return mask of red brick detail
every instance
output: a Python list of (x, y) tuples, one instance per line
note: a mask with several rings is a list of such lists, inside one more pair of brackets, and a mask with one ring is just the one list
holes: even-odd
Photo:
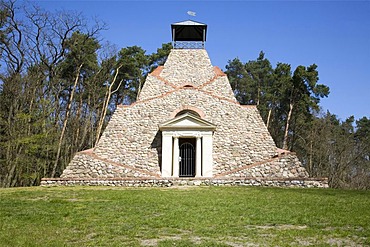
[(163, 94), (150, 98), (145, 99), (140, 101), (137, 101), (131, 104), (132, 106), (138, 104), (145, 103), (149, 101), (162, 98), (166, 96), (175, 92), (179, 91), (179, 89), (174, 89), (176, 90), (169, 91)]
[(167, 85), (175, 89), (177, 88), (176, 86), (167, 80), (162, 77), (158, 74), (159, 75), (153, 74), (149, 74), (151, 75), (158, 79), (159, 80), (163, 82)]
[(120, 104), (115, 106), (118, 108), (129, 108), (133, 105), (132, 104), (128, 105), (122, 105)]
[(221, 71), (216, 65), (214, 68), (216, 75), (210, 80), (199, 86), (199, 90), (200, 89), (214, 82), (218, 77), (222, 76), (226, 76), (226, 74)]
[(241, 105), (240, 104), (238, 101), (232, 100), (228, 98), (215, 95), (208, 91), (198, 89), (200, 90), (197, 91), (202, 92), (215, 98), (226, 101), (233, 103), (237, 105)]
[(95, 148), (92, 148), (78, 152), (84, 154), (89, 154), (93, 153), (94, 149)]
[(282, 154), (293, 153), (288, 150), (277, 148), (278, 155), (284, 155)]
[(42, 178), (41, 181), (154, 181), (163, 181), (163, 178), (158, 177), (154, 178), (142, 177), (122, 177), (104, 178), (62, 178), (58, 177), (60, 178)]
[(327, 182), (329, 178), (325, 177), (305, 178), (299, 177), (285, 178), (277, 177), (272, 178), (258, 177), (259, 178), (253, 177), (245, 177), (239, 178), (221, 177), (217, 178), (205, 177), (188, 178), (184, 177), (185, 178), (172, 177), (160, 178), (156, 178), (132, 177), (124, 177), (126, 178), (118, 177), (112, 178), (42, 178), (41, 181), (152, 181), (150, 182), (157, 181), (212, 181), (217, 181), (221, 180), (228, 181), (243, 181), (247, 180), (266, 181), (292, 181), (296, 180), (301, 181), (310, 181)]
[(199, 90), (200, 89), (214, 82), (214, 81), (220, 76), (216, 74), (212, 79), (206, 82), (199, 86)]
[(243, 108), (257, 108), (257, 106), (255, 105), (239, 105)]
[(310, 181), (327, 182), (329, 178), (325, 177), (292, 177), (288, 178), (280, 177), (241, 177), (237, 178), (225, 177), (219, 177), (215, 178), (215, 177), (211, 179), (213, 180), (217, 180), (232, 181), (243, 181), (247, 180), (264, 181), (296, 181), (294, 180), (303, 181)]
[(216, 74), (216, 75), (221, 76), (226, 76), (226, 75), (218, 66), (214, 66), (214, 70)]
[(117, 105), (117, 107), (123, 108), (127, 108), (135, 106), (135, 105), (145, 103), (156, 99), (160, 99), (165, 97), (168, 95), (181, 90), (196, 90), (203, 93), (220, 100), (228, 101), (229, 102), (240, 106), (239, 102), (225, 97), (221, 97), (213, 94), (207, 91), (198, 89), (198, 88), (185, 87), (182, 88), (178, 88), (174, 90), (166, 92), (166, 93), (159, 95), (155, 97), (149, 98), (139, 101), (137, 101), (128, 106), (126, 105)]
[(162, 71), (164, 67), (165, 66), (158, 66), (155, 70), (150, 73), (150, 75), (157, 76), (159, 76)]
[(124, 167), (124, 168), (139, 172), (156, 178), (160, 178), (160, 176), (158, 174), (150, 172), (149, 171), (133, 167), (126, 165), (113, 161), (100, 157), (94, 153), (89, 150), (86, 150), (78, 153), (83, 154), (91, 157), (95, 159), (112, 165), (117, 166)]
[(190, 83), (184, 83), (179, 86), (177, 86), (160, 76), (161, 71), (162, 73), (163, 67), (164, 66), (159, 66), (151, 73), (149, 74), (155, 77), (159, 80), (163, 82), (167, 85), (175, 89), (182, 88), (183, 88), (189, 85), (195, 88), (202, 88), (209, 84), (210, 84), (216, 80), (219, 76), (226, 76), (226, 75), (219, 67), (215, 66), (214, 69), (216, 75), (210, 80), (207, 82), (203, 84), (198, 87)]
[(195, 107), (191, 106), (190, 106), (185, 105), (180, 108), (176, 110), (171, 113), (170, 118), (174, 118), (177, 114), (178, 113), (184, 110), (190, 110), (195, 112), (198, 113), (201, 118), (204, 118), (205, 117), (205, 113), (201, 110)]
[(196, 88), (198, 87), (191, 83), (183, 83), (178, 87), (176, 88)]
[(272, 162), (281, 158), (288, 155), (289, 154), (294, 154), (290, 152), (286, 153), (282, 153), (284, 154), (275, 156), (274, 157), (266, 160), (261, 161), (251, 164), (242, 166), (232, 170), (224, 172), (213, 177), (216, 178), (217, 178), (232, 174), (237, 172), (251, 168), (262, 165), (267, 163)]

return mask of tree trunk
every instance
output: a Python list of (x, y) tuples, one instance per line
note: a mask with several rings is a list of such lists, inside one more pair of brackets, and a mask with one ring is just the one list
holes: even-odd
[[(84, 112), (83, 117), (88, 120), (84, 121), (84, 127), (82, 128), (82, 132), (81, 137), (79, 143), (77, 143), (77, 149), (80, 150), (85, 146), (86, 137), (89, 135), (92, 136), (94, 135), (93, 128), (89, 134), (89, 128), (91, 125), (92, 121), (92, 117), (93, 111), (91, 110), (92, 106), (90, 97), (91, 99), (90, 93), (87, 98), (87, 105), (90, 109), (88, 109), (86, 106)], [(90, 142), (86, 145), (90, 146)], [(88, 113), (88, 118), (87, 116)]]
[(270, 107), (268, 114), (268, 116), (266, 124), (267, 130), (269, 127), (270, 121), (272, 110)]
[(290, 122), (293, 109), (293, 103), (290, 103), (289, 106), (289, 112), (287, 117), (285, 130), (284, 134), (283, 145), (283, 149), (288, 150), (288, 138), (289, 126)]
[(103, 107), (100, 119), (98, 125), (97, 131), (96, 133), (95, 146), (97, 145), (99, 140), (102, 129), (106, 115), (110, 99), (112, 94), (118, 90), (122, 82), (122, 80), (121, 80), (119, 85), (115, 91), (113, 92), (112, 93), (112, 88), (116, 81), (119, 71), (119, 70), (122, 66), (121, 64), (117, 69), (115, 75), (111, 84), (108, 88), (107, 91), (104, 103), (103, 102)]
[(56, 173), (57, 168), (60, 156), (61, 148), (64, 137), (65, 132), (68, 121), (69, 116), (74, 95), (75, 90), (77, 86), (78, 81), (80, 72), (83, 65), (82, 63), (77, 70), (75, 79), (71, 94), (67, 105), (65, 118), (63, 122), (63, 126), (61, 132), (61, 134), (59, 140), (57, 149), (57, 153), (53, 168), (52, 172), (51, 177), (54, 177)]
[(141, 93), (142, 84), (142, 80), (140, 78), (139, 83), (138, 89), (136, 97), (136, 101), (138, 101), (140, 93)]
[(309, 169), (309, 173), (311, 176), (315, 176), (317, 174), (313, 174), (313, 133), (311, 132), (310, 148), (309, 155), (309, 163), (308, 165)]
[[(80, 117), (81, 119), (83, 105), (82, 98), (81, 96), (80, 99), (79, 106), (77, 110), (75, 119), (77, 127), (76, 125), (75, 128), (75, 135), (73, 139), (72, 141), (71, 139), (71, 144), (74, 140), (74, 142), (72, 145), (70, 152), (71, 157), (78, 151), (79, 147), (78, 147), (81, 140), (80, 139), (81, 126), (79, 122)], [(86, 121), (84, 121), (85, 126), (86, 125)]]

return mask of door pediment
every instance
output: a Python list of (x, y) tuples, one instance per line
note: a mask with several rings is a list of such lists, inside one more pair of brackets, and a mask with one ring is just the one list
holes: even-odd
[(209, 122), (200, 118), (189, 113), (185, 113), (185, 114), (179, 116), (165, 122), (159, 125), (159, 129), (162, 131), (163, 130), (185, 130), (189, 129), (196, 130), (208, 130), (212, 131), (216, 129), (216, 126)]

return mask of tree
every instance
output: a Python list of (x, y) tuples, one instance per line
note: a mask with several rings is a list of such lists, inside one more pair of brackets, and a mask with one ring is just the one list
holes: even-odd
[[(144, 51), (141, 47), (135, 46), (123, 48), (119, 51), (118, 58), (118, 64), (121, 64), (120, 70), (118, 76), (118, 81), (122, 81), (122, 86), (117, 92), (115, 96), (116, 104), (129, 104), (136, 101), (148, 73), (152, 71), (157, 67), (163, 64), (166, 60), (172, 46), (169, 42), (166, 44), (162, 44), (161, 48), (157, 49), (157, 52), (147, 56), (145, 49)], [(114, 90), (118, 90), (115, 87)]]
[(251, 60), (244, 64), (237, 58), (231, 61), (229, 60), (228, 64), (226, 67), (227, 71), (226, 72), (229, 76), (231, 85), (235, 95), (239, 102), (243, 104), (254, 104), (258, 106), (261, 104), (259, 103), (266, 101), (265, 97), (266, 97), (268, 92), (268, 88), (271, 83), (272, 67), (268, 59), (265, 58), (265, 54), (261, 51), (258, 58), (255, 60)]
[(1, 160), (6, 174), (2, 180), (2, 185), (8, 187), (14, 185), (15, 178), (17, 174), (17, 165), (21, 156), (22, 146), (18, 141), (21, 137), (21, 131), (18, 131), (16, 122), (21, 116), (21, 111), (25, 108), (20, 99), (26, 89), (21, 85), (26, 57), (26, 51), (23, 40), (25, 27), (16, 19), (16, 10), (15, 3), (11, 1), (7, 2), (1, 0), (0, 4), (1, 14), (1, 31), (0, 36), (1, 40), (0, 45), (1, 63), (7, 66), (3, 68), (1, 76), (1, 93), (0, 97), (1, 101), (1, 131), (3, 135), (2, 140)]
[[(253, 104), (257, 106), (262, 116), (276, 143), (285, 149), (292, 149), (297, 132), (302, 124), (305, 124), (312, 114), (313, 111), (319, 108), (320, 98), (329, 96), (329, 87), (317, 83), (318, 79), (318, 75), (317, 66), (314, 64), (308, 67), (298, 66), (292, 74), (290, 64), (278, 63), (274, 70), (269, 61), (261, 50), (258, 59), (249, 61), (245, 65), (237, 58), (229, 61), (226, 67), (232, 88), (238, 101), (242, 104)], [(288, 144), (289, 136), (291, 136), (290, 148)], [(270, 125), (272, 121), (275, 125)], [(285, 123), (283, 127), (281, 123)]]
[(352, 115), (343, 122), (330, 112), (320, 113), (320, 99), (329, 96), (329, 87), (318, 83), (319, 78), (316, 64), (308, 66), (299, 66), (292, 72), (291, 65), (284, 63), (278, 63), (271, 73), (268, 63), (261, 54), (258, 59), (244, 64), (237, 58), (229, 61), (226, 67), (228, 76), (236, 97), (241, 104), (257, 104), (262, 116), (265, 121), (272, 136), (278, 146), (295, 151), (311, 176), (320, 177), (328, 177), (330, 186), (336, 188), (359, 188), (368, 189), (370, 182), (370, 119), (364, 117), (356, 121)]
[(67, 127), (67, 125), (72, 108), (73, 101), (76, 90), (83, 91), (83, 84), (78, 87), (78, 82), (83, 82), (84, 78), (88, 77), (89, 73), (93, 70), (97, 68), (97, 51), (100, 47), (99, 42), (95, 38), (88, 34), (83, 34), (77, 31), (78, 32), (73, 33), (70, 39), (66, 40), (65, 45), (67, 49), (66, 57), (65, 61), (61, 65), (61, 69), (62, 77), (66, 78), (66, 81), (73, 80), (73, 84), (71, 88), (67, 83), (67, 89), (68, 97), (64, 119), (58, 144), (56, 157), (51, 176), (54, 177), (56, 173), (65, 132)]
[(362, 118), (356, 121), (356, 130), (354, 136), (356, 144), (356, 151), (358, 152), (359, 160), (358, 164), (353, 170), (353, 175), (351, 181), (353, 183), (352, 187), (364, 189), (370, 189), (370, 119), (366, 117), (362, 117)]
[(286, 87), (290, 84), (292, 76), (291, 67), (289, 64), (283, 63), (278, 63), (276, 67), (273, 71), (272, 77), (272, 81), (267, 89), (269, 93), (266, 93), (266, 101), (261, 104), (265, 106), (268, 110), (267, 119), (265, 114), (261, 116), (266, 120), (266, 124), (275, 141), (277, 145), (281, 147), (282, 145), (284, 125), (286, 121), (286, 112), (288, 112), (288, 107), (286, 103), (285, 97), (286, 93)]
[(158, 48), (156, 53), (152, 53), (149, 57), (149, 64), (150, 70), (146, 72), (151, 72), (156, 68), (159, 66), (161, 66), (165, 63), (172, 48), (173, 48), (171, 43), (165, 43), (163, 44), (162, 44), (161, 48)]
[(271, 85), (272, 66), (268, 59), (266, 59), (263, 51), (261, 51), (256, 61), (250, 61), (245, 64), (245, 68), (248, 76), (247, 78), (249, 82), (249, 86), (251, 97), (251, 103), (259, 106), (261, 102), (266, 102), (265, 96), (269, 93), (269, 88)]
[(329, 92), (329, 88), (326, 86), (321, 84), (317, 84), (318, 76), (317, 65), (313, 64), (308, 67), (300, 66), (297, 67), (294, 72), (292, 78), (288, 83), (285, 88), (285, 101), (289, 108), (286, 119), (286, 123), (285, 127), (283, 143), (283, 149), (288, 149), (288, 135), (290, 130), (291, 130), (290, 126), (291, 120), (293, 116), (294, 110), (297, 120), (298, 115), (305, 116), (311, 115), (311, 110), (317, 110), (319, 107), (320, 98), (328, 96)]
[(232, 60), (229, 60), (227, 65), (226, 66), (226, 74), (227, 74), (236, 99), (242, 104), (250, 104), (251, 97), (249, 93), (248, 92), (248, 84), (247, 73), (244, 65), (240, 60), (239, 58), (236, 58)]
[(148, 68), (148, 57), (145, 52), (141, 47), (135, 46), (124, 48), (119, 52), (118, 59), (119, 63), (123, 65), (121, 68), (118, 76), (119, 80), (123, 82), (123, 87), (121, 87), (117, 93), (116, 98), (116, 104), (129, 104), (136, 101), (138, 95), (145, 77), (145, 72)]
[[(53, 170), (57, 148), (57, 144), (62, 128), (70, 94), (74, 81), (67, 77), (67, 68), (63, 68), (70, 45), (66, 43), (75, 31), (87, 31), (92, 37), (101, 29), (99, 25), (88, 29), (82, 16), (65, 12), (55, 13), (47, 13), (34, 6), (27, 5), (25, 9), (18, 7), (14, 1), (1, 1), (0, 28), (0, 41), (1, 60), (0, 64), (4, 65), (0, 72), (0, 99), (2, 103), (0, 107), (0, 184), (5, 187), (38, 184), (41, 177), (50, 176)], [(83, 104), (83, 90), (80, 86), (78, 101), (72, 100), (71, 110), (78, 112), (87, 109)], [(71, 128), (67, 127), (65, 132), (72, 137), (72, 132), (79, 132), (80, 128)], [(68, 162), (70, 156), (63, 153), (64, 157), (59, 166), (63, 168), (63, 163)], [(73, 150), (74, 146), (63, 144), (62, 150)], [(94, 73), (90, 72), (84, 74), (84, 82)], [(68, 122), (76, 118), (71, 113)], [(81, 76), (78, 85), (83, 85)]]
[(98, 21), (90, 26), (82, 14), (64, 11), (46, 12), (35, 5), (28, 4), (25, 8), (19, 8), (15, 1), (1, 1), (0, 4), (0, 120), (0, 187), (37, 185), (42, 177), (58, 176), (77, 151), (93, 147), (118, 103), (130, 103), (135, 101), (146, 75), (154, 68), (164, 63), (171, 48), (171, 44), (164, 44), (155, 53), (147, 55), (143, 49), (137, 46), (124, 48), (119, 52), (111, 50), (104, 59), (97, 56), (107, 49), (97, 40), (98, 32), (106, 27)]
[(96, 139), (95, 144), (96, 146), (98, 142), (104, 125), (110, 101), (112, 94), (116, 93), (119, 89), (121, 85), (122, 81), (123, 80), (120, 81), (118, 85), (114, 91), (112, 91), (112, 88), (115, 86), (120, 69), (122, 66), (122, 64), (120, 64), (115, 70), (114, 75), (111, 81), (107, 82), (106, 89), (107, 87), (106, 92), (103, 103), (103, 109), (102, 109), (96, 133)]

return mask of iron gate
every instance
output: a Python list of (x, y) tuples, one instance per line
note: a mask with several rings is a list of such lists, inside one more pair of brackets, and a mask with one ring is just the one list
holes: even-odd
[(195, 175), (195, 150), (194, 145), (188, 142), (185, 142), (180, 145), (180, 153), (179, 172), (179, 176), (182, 177), (194, 177)]

